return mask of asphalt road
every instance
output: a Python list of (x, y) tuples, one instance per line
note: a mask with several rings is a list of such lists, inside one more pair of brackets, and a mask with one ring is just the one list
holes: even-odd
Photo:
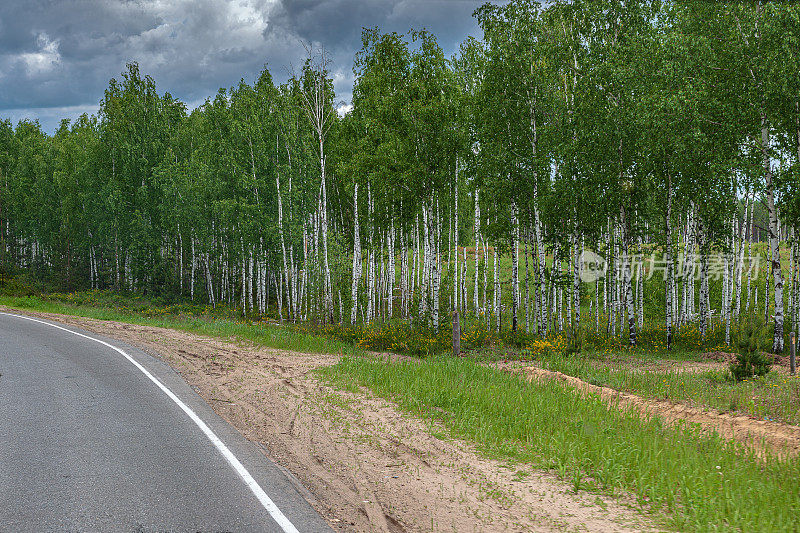
[[(0, 531), (21, 532), (251, 532), (332, 531), (303, 497), (303, 489), (220, 417), (165, 363), (123, 343), (70, 327), (64, 329), (0, 313)], [(92, 338), (80, 337), (70, 330)]]

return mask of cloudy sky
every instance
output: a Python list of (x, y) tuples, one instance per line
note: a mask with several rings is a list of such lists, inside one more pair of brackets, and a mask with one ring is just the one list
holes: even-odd
[(61, 119), (95, 112), (110, 78), (119, 76), (128, 62), (137, 61), (143, 73), (153, 76), (161, 93), (168, 91), (194, 108), (222, 87), (231, 87), (242, 78), (251, 83), (266, 63), (277, 80), (284, 81), (291, 65), (300, 65), (305, 54), (302, 42), (325, 46), (333, 58), (332, 70), (338, 99), (349, 102), (353, 83), (352, 58), (360, 46), (361, 28), (379, 26), (384, 32), (426, 28), (434, 33), (449, 56), (468, 35), (481, 35), (471, 13), (483, 2), (463, 0), (0, 0), (0, 118), (39, 120), (46, 131), (52, 133)]

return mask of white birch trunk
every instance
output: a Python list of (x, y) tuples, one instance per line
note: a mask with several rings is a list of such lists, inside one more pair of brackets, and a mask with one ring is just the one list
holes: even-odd
[(214, 293), (213, 282), (210, 269), (210, 261), (209, 254), (207, 251), (204, 255), (204, 268), (206, 279), (209, 302), (213, 308), (217, 307)]
[(738, 319), (741, 309), (742, 285), (742, 280), (743, 266), (745, 255), (745, 236), (748, 217), (748, 213), (751, 208), (751, 196), (749, 190), (745, 197), (745, 207), (744, 214), (739, 233), (739, 239), (738, 254), (735, 278), (735, 294), (736, 306), (734, 310), (734, 318)]
[(380, 264), (375, 266), (378, 273), (377, 280), (378, 280), (377, 295), (377, 303), (376, 307), (377, 311), (377, 316), (382, 319), (384, 318), (384, 307), (383, 302), (386, 295), (386, 272), (383, 252), (386, 247), (386, 236), (382, 233), (380, 239), (379, 251), (380, 257)]
[(599, 279), (595, 281), (595, 295), (594, 306), (595, 328), (595, 332), (599, 332), (599, 322), (600, 316), (599, 301), (600, 297), (599, 292), (599, 285), (600, 281)]
[(576, 335), (580, 333), (581, 316), (580, 297), (580, 283), (581, 283), (579, 266), (581, 251), (581, 240), (576, 231), (573, 235), (574, 246), (573, 251), (573, 259), (572, 263), (573, 271), (573, 299), (572, 306), (574, 310), (574, 321), (572, 326)]
[(725, 337), (726, 346), (731, 344), (730, 330), (731, 328), (731, 318), (733, 311), (734, 281), (735, 273), (735, 259), (738, 255), (736, 248), (736, 241), (735, 237), (737, 233), (736, 220), (735, 214), (732, 218), (731, 234), (729, 236), (729, 245), (728, 250), (725, 255), (724, 289), (723, 310), (726, 330)]
[[(302, 228), (303, 268), (299, 276), (299, 291), (298, 296), (299, 306), (298, 315), (302, 321), (307, 321), (310, 313), (314, 313), (317, 307), (316, 303), (321, 294), (317, 294), (313, 306), (309, 302), (312, 290), (309, 286), (310, 273), (309, 271), (313, 269), (314, 274), (318, 274), (317, 233), (314, 215), (309, 215), (309, 222), (303, 222)], [(313, 251), (314, 261), (310, 260), (309, 253), (309, 224), (311, 227), (311, 234), (315, 238), (312, 245)], [(312, 280), (318, 277), (312, 274)]]
[(682, 250), (679, 248), (679, 265), (681, 270), (680, 275), (682, 286), (682, 295), (678, 322), (681, 326), (686, 323), (689, 312), (688, 308), (689, 294), (689, 286), (688, 267), (691, 256), (689, 248), (689, 242), (691, 213), (691, 209), (687, 212), (686, 225), (684, 229), (682, 243)]
[(277, 279), (275, 279), (276, 287), (276, 292), (278, 307), (279, 315), (279, 319), (280, 323), (283, 323), (283, 311), (284, 291), (285, 283), (284, 285), (285, 272), (280, 272), (281, 279), (279, 283)]
[(452, 310), (458, 310), (459, 306), (460, 292), (458, 278), (460, 274), (458, 248), (458, 182), (458, 167), (456, 160), (455, 175), (455, 182), (453, 190), (454, 207), (453, 212), (453, 216), (450, 221), (452, 238), (450, 243), (452, 247), (451, 264), (453, 281), (452, 292)]
[(376, 286), (375, 273), (375, 240), (374, 236), (375, 230), (373, 203), (371, 192), (371, 187), (368, 183), (368, 212), (370, 224), (368, 263), (368, 285), (367, 322), (372, 322), (375, 314), (375, 290)]
[(788, 234), (787, 238), (789, 250), (788, 297), (788, 310), (786, 319), (789, 324), (789, 331), (794, 332), (794, 294), (795, 276), (794, 239), (793, 232), (794, 228), (787, 229)]
[(242, 314), (245, 315), (247, 314), (247, 302), (246, 297), (247, 289), (246, 278), (247, 268), (245, 252), (240, 240), (241, 271), (241, 298)]
[[(603, 312), (608, 316), (610, 313), (609, 307), (610, 293), (610, 280), (613, 275), (613, 272), (610, 267), (613, 261), (613, 257), (609, 256), (607, 261), (606, 270), (606, 274), (603, 278)], [(604, 238), (604, 242), (607, 243), (606, 250), (607, 256), (610, 249), (611, 237), (610, 233), (605, 233)]]
[(361, 257), (360, 226), (358, 214), (358, 184), (355, 182), (354, 189), (354, 244), (353, 261), (352, 276), (351, 297), (352, 301), (351, 314), (351, 324), (355, 324), (357, 316), (358, 304), (358, 290), (361, 274), (362, 261)]
[[(751, 243), (753, 239), (753, 214), (755, 210), (755, 189), (753, 192), (753, 208), (750, 213), (750, 217), (748, 221), (747, 234), (747, 253), (748, 259), (752, 254), (752, 248)], [(752, 288), (752, 269), (748, 267), (747, 282), (747, 304), (746, 308), (749, 313), (751, 308)]]
[[(556, 284), (556, 279), (561, 280), (563, 275), (563, 262), (559, 254), (560, 249), (557, 245), (553, 255), (553, 266), (554, 276), (552, 281), (553, 289), (553, 320), (558, 322), (558, 332), (563, 332), (563, 290), (560, 286)], [(557, 267), (557, 275), (555, 273)]]
[(410, 245), (412, 257), (411, 256), (409, 287), (409, 295), (408, 314), (407, 318), (410, 318), (414, 298), (415, 290), (417, 286), (416, 282), (417, 274), (419, 230), (418, 215), (415, 215), (411, 231), (412, 233), (412, 241)]
[(631, 280), (631, 264), (629, 252), (630, 244), (630, 237), (628, 233), (628, 221), (626, 217), (625, 209), (620, 209), (620, 224), (622, 247), (622, 275), (623, 289), (625, 296), (625, 303), (627, 308), (628, 320), (628, 344), (631, 346), (636, 346), (636, 318), (634, 314), (633, 303), (633, 286)]
[(783, 278), (780, 261), (778, 222), (774, 196), (772, 171), (769, 152), (770, 144), (770, 135), (765, 113), (761, 113), (761, 147), (765, 177), (766, 202), (769, 216), (769, 244), (771, 256), (774, 293), (774, 328), (772, 353), (782, 353), (784, 341)]
[(264, 314), (263, 305), (263, 287), (261, 251), (259, 247), (259, 251), (256, 256), (254, 268), (255, 270), (254, 276), (255, 290), (255, 309), (259, 316)]
[(115, 290), (119, 290), (121, 286), (120, 281), (121, 274), (120, 273), (120, 258), (119, 245), (118, 240), (115, 234), (115, 284), (114, 286)]
[(708, 260), (706, 246), (706, 238), (704, 224), (700, 220), (698, 223), (698, 238), (700, 250), (701, 274), (700, 300), (699, 304), (700, 318), (700, 332), (702, 337), (705, 338), (707, 333), (708, 319), (710, 314), (709, 305), (709, 297), (708, 292), (709, 288), (708, 279)]
[(672, 346), (673, 324), (673, 309), (674, 289), (672, 249), (672, 174), (668, 175), (667, 200), (667, 209), (665, 219), (666, 235), (665, 258), (666, 267), (665, 290), (665, 324), (667, 340), (667, 350), (671, 350)]
[[(770, 250), (769, 258), (770, 264), (770, 271), (766, 272), (766, 276), (764, 294), (764, 322), (765, 324), (769, 323), (769, 307), (770, 299), (769, 295), (770, 281), (771, 270), (773, 259), (772, 255), (772, 251)], [(769, 245), (769, 241), (767, 244)], [(769, 236), (766, 237), (769, 238)]]
[(689, 276), (688, 281), (689, 285), (688, 320), (696, 321), (699, 315), (696, 303), (696, 292), (697, 286), (695, 273), (700, 266), (696, 264), (699, 258), (698, 245), (695, 233), (695, 240), (691, 242), (692, 249), (691, 258), (691, 267), (689, 271)]
[(461, 316), (465, 316), (468, 308), (468, 292), (466, 280), (467, 276), (467, 255), (466, 246), (462, 246), (460, 252), (462, 255), (460, 263), (461, 267), (461, 274), (459, 278), (460, 292), (461, 296), (460, 300), (461, 304)]
[(252, 247), (249, 248), (248, 269), (247, 296), (248, 310), (252, 312), (254, 308), (253, 295), (253, 284), (254, 266), (253, 251)]
[(389, 252), (388, 255), (388, 277), (387, 290), (388, 294), (387, 307), (387, 314), (390, 321), (393, 317), (394, 284), (396, 275), (395, 270), (395, 234), (394, 221), (392, 220), (390, 227), (388, 241)]
[[(793, 265), (793, 281), (792, 286), (793, 302), (792, 309), (796, 342), (799, 342), (800, 333), (800, 263), (800, 246), (798, 244), (800, 225), (798, 221), (794, 221), (794, 225), (792, 229), (792, 247), (794, 260)], [(800, 162), (800, 98), (796, 102), (796, 112), (795, 119), (796, 121), (797, 161)]]
[(439, 324), (439, 304), (440, 276), (441, 271), (439, 262), (441, 256), (440, 249), (442, 220), (437, 199), (436, 211), (435, 215), (436, 221), (436, 230), (435, 235), (432, 235), (434, 239), (433, 248), (434, 252), (434, 256), (431, 261), (432, 271), (431, 275), (432, 283), (432, 295), (433, 299), (432, 306), (432, 317), (434, 330), (438, 330)]
[(754, 294), (753, 311), (754, 313), (758, 312), (758, 289), (754, 290)]
[(294, 244), (290, 242), (289, 249), (289, 277), (287, 281), (289, 282), (289, 289), (286, 294), (292, 299), (287, 300), (287, 314), (293, 322), (297, 322), (300, 311), (299, 286), (299, 264), (295, 266), (294, 255)]
[(798, 243), (798, 229), (796, 225), (793, 229), (793, 243), (792, 247), (794, 251), (793, 255), (794, 259), (793, 276), (793, 310), (795, 337), (796, 339), (800, 338), (800, 243)]
[(223, 242), (222, 249), (221, 266), (222, 270), (222, 274), (220, 286), (220, 301), (226, 301), (228, 286), (228, 276), (229, 272), (228, 257), (226, 250), (226, 246)]
[[(481, 241), (483, 252), (484, 263), (483, 274), (483, 304), (482, 308), (486, 322), (487, 331), (491, 328), (491, 314), (489, 310), (488, 289), (488, 276), (489, 256), (487, 243), (485, 237), (481, 234)], [(488, 218), (487, 220), (487, 227), (488, 225)]]
[(637, 284), (637, 314), (639, 331), (644, 330), (644, 272), (643, 270), (644, 266), (642, 236), (638, 236), (638, 255), (636, 276)]
[(501, 323), (501, 292), (499, 276), (498, 254), (496, 245), (494, 249), (493, 278), (494, 282), (493, 299), (493, 308), (495, 317), (496, 331), (500, 333)]
[(614, 274), (612, 298), (612, 315), (611, 319), (612, 327), (612, 335), (616, 336), (617, 326), (617, 320), (619, 319), (620, 311), (620, 300), (621, 292), (620, 277), (621, 273), (620, 266), (620, 255), (619, 234), (619, 230), (615, 222), (613, 231), (614, 235), (613, 253), (614, 255)]
[(324, 260), (324, 285), (325, 323), (333, 323), (334, 319), (333, 300), (333, 294), (331, 276), (331, 272), (329, 263), (328, 242), (327, 192), (325, 166), (324, 141), (321, 135), (319, 141), (322, 188), (321, 224), (322, 234), (322, 244)]
[(400, 229), (401, 244), (400, 248), (401, 252), (401, 281), (401, 317), (406, 320), (409, 316), (409, 301), (410, 297), (409, 292), (409, 265), (408, 256), (409, 252), (408, 247), (408, 236), (405, 230)]
[(517, 213), (517, 205), (512, 201), (511, 210), (512, 234), (512, 315), (512, 331), (516, 332), (518, 324), (518, 312), (520, 299), (518, 266), (519, 266), (518, 254), (519, 234), (519, 223)]
[(195, 283), (195, 274), (197, 266), (196, 247), (196, 238), (192, 235), (191, 244), (191, 263), (190, 286), (190, 298), (194, 301)]
[(474, 260), (474, 287), (473, 302), (475, 317), (478, 318), (480, 313), (479, 292), (479, 251), (480, 225), (479, 192), (476, 187), (474, 194), (474, 227), (473, 225), (475, 251)]
[[(286, 294), (289, 309), (291, 306), (290, 271), (289, 270), (283, 224), (283, 212), (282, 197), (280, 185), (280, 177), (276, 172), (277, 207), (278, 205), (278, 228), (282, 254), (283, 265), (282, 278), (285, 280)], [(282, 322), (282, 314), (283, 288), (281, 288), (281, 297), (279, 298), (281, 320)]]
[[(415, 215), (414, 223), (414, 242), (412, 243), (413, 259), (412, 263), (413, 269), (411, 279), (412, 289), (411, 287), (412, 299), (410, 313), (416, 312), (420, 319), (423, 315), (421, 309), (423, 305), (422, 291), (423, 269), (425, 264), (425, 258), (423, 253), (425, 248), (424, 242), (424, 201), (421, 207), (421, 212)], [(415, 300), (417, 304), (417, 308), (413, 310), (413, 304)]]
[(427, 202), (425, 200), (422, 207), (423, 238), (422, 263), (422, 277), (420, 281), (420, 292), (419, 315), (421, 320), (425, 320), (428, 310), (428, 288), (430, 284), (430, 246), (431, 242), (430, 221), (431, 216)]
[[(538, 185), (536, 179), (534, 179), (534, 230), (537, 255), (537, 267), (536, 267), (538, 286), (537, 297), (539, 302), (538, 307), (540, 314), (537, 321), (540, 328), (547, 323), (546, 316), (547, 309), (546, 300), (546, 282), (545, 278), (546, 266), (546, 257), (542, 237), (542, 230), (540, 217), (538, 207)], [(546, 337), (546, 332), (540, 329), (538, 333), (544, 333)]]
[(524, 241), (525, 271), (525, 283), (524, 287), (525, 297), (525, 321), (526, 333), (529, 334), (531, 329), (530, 326), (530, 298), (529, 283), (530, 279), (529, 258), (529, 249), (530, 233), (528, 232)]
[(262, 267), (261, 250), (259, 249), (255, 259), (255, 263), (254, 267), (255, 271), (255, 309), (259, 315), (263, 315), (263, 290)]

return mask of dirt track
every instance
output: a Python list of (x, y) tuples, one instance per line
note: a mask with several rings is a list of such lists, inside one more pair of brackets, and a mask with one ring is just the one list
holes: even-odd
[(399, 412), (393, 405), (364, 391), (354, 394), (331, 389), (314, 378), (311, 369), (336, 363), (338, 356), (301, 354), (250, 346), (167, 329), (39, 313), (26, 313), (73, 325), (135, 345), (169, 362), (215, 410), (248, 438), (261, 444), (265, 454), (294, 474), (310, 492), (308, 499), (336, 530), (365, 532), (438, 531), (590, 531), (595, 532), (652, 530), (652, 525), (640, 514), (618, 500), (583, 493), (575, 494), (569, 485), (544, 472), (521, 466), (513, 466), (479, 457), (467, 443), (431, 435), (443, 433)]

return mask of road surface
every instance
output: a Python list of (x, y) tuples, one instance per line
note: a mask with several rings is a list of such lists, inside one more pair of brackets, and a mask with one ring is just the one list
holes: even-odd
[(332, 531), (303, 497), (303, 489), (220, 417), (165, 363), (128, 345), (69, 327), (0, 312), (0, 531), (29, 532), (95, 531), (100, 532), (301, 532)]

